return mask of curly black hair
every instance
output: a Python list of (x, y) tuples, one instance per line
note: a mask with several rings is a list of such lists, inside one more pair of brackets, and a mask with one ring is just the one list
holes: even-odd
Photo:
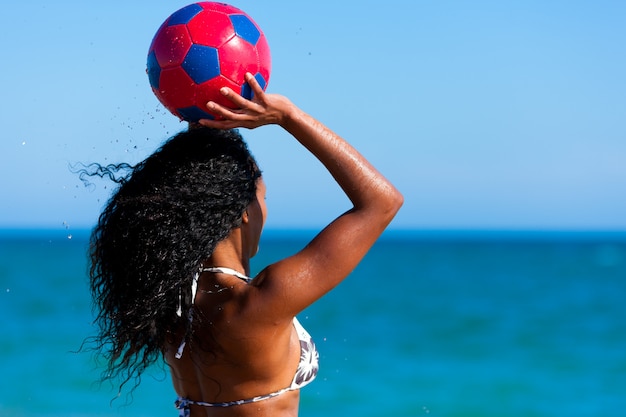
[(100, 215), (90, 239), (90, 285), (99, 332), (95, 339), (97, 352), (105, 358), (107, 367), (102, 379), (122, 378), (122, 386), (134, 378), (138, 385), (143, 371), (162, 357), (164, 347), (180, 326), (190, 326), (189, 321), (176, 315), (182, 293), (182, 317), (186, 318), (191, 305), (190, 292), (193, 276), (202, 261), (211, 255), (217, 243), (227, 237), (232, 229), (240, 226), (242, 214), (255, 197), (257, 181), (261, 174), (257, 164), (237, 130), (219, 130), (200, 127), (180, 132), (149, 157), (135, 166), (124, 164), (102, 166), (98, 164), (87, 175), (106, 176), (120, 184)]

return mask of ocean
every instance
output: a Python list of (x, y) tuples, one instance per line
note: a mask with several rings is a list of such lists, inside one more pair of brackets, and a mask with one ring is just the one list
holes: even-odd
[[(384, 235), (346, 281), (299, 316), (320, 349), (321, 368), (316, 380), (302, 390), (300, 416), (491, 417), (626, 416), (626, 233), (468, 232), (389, 231)], [(100, 371), (90, 352), (78, 352), (84, 339), (93, 334), (91, 304), (87, 284), (87, 231), (51, 230), (2, 230), (0, 238), (0, 416), (109, 416), (158, 417), (175, 416), (174, 395), (167, 372), (162, 366), (151, 369), (134, 392), (116, 399), (117, 387), (99, 383)], [(269, 231), (262, 237), (261, 250), (253, 264), (253, 273), (303, 246), (312, 233)]]

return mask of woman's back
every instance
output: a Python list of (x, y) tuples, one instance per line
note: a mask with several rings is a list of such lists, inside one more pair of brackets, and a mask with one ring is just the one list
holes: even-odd
[[(190, 401), (190, 410), (193, 416), (195, 407), (199, 415), (225, 416), (258, 414), (261, 410), (271, 412), (297, 410), (299, 397), (297, 389), (314, 379), (317, 369), (306, 369), (309, 363), (301, 363), (301, 358), (308, 362), (312, 352), (302, 350), (314, 346), (296, 320), (270, 323), (245, 306), (258, 290), (254, 283), (247, 283), (225, 273), (205, 273), (198, 278), (198, 288), (193, 307), (201, 321), (194, 326), (194, 336), (180, 348), (185, 336), (184, 325), (166, 348), (165, 358), (170, 368), (175, 389), (181, 400)], [(193, 403), (202, 403), (194, 407)], [(176, 358), (178, 352), (183, 354)]]

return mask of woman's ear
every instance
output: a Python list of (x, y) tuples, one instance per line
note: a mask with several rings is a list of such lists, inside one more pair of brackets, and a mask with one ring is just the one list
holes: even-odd
[(249, 221), (249, 216), (247, 208), (242, 215), (242, 224), (247, 224)]

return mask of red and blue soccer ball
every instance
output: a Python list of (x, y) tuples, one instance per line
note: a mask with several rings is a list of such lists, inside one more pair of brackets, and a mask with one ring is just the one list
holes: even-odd
[(207, 112), (206, 105), (209, 100), (233, 108), (233, 103), (219, 93), (220, 88), (228, 87), (250, 100), (253, 94), (245, 79), (245, 72), (251, 72), (264, 90), (270, 78), (271, 62), (269, 47), (265, 36), (259, 27), (246, 13), (228, 4), (212, 2), (199, 2), (187, 6), (173, 13), (160, 27), (154, 37), (149, 49), (147, 63), (147, 72), (152, 90), (162, 104), (171, 112), (182, 120), (195, 122), (203, 118), (215, 119), (214, 116)]

